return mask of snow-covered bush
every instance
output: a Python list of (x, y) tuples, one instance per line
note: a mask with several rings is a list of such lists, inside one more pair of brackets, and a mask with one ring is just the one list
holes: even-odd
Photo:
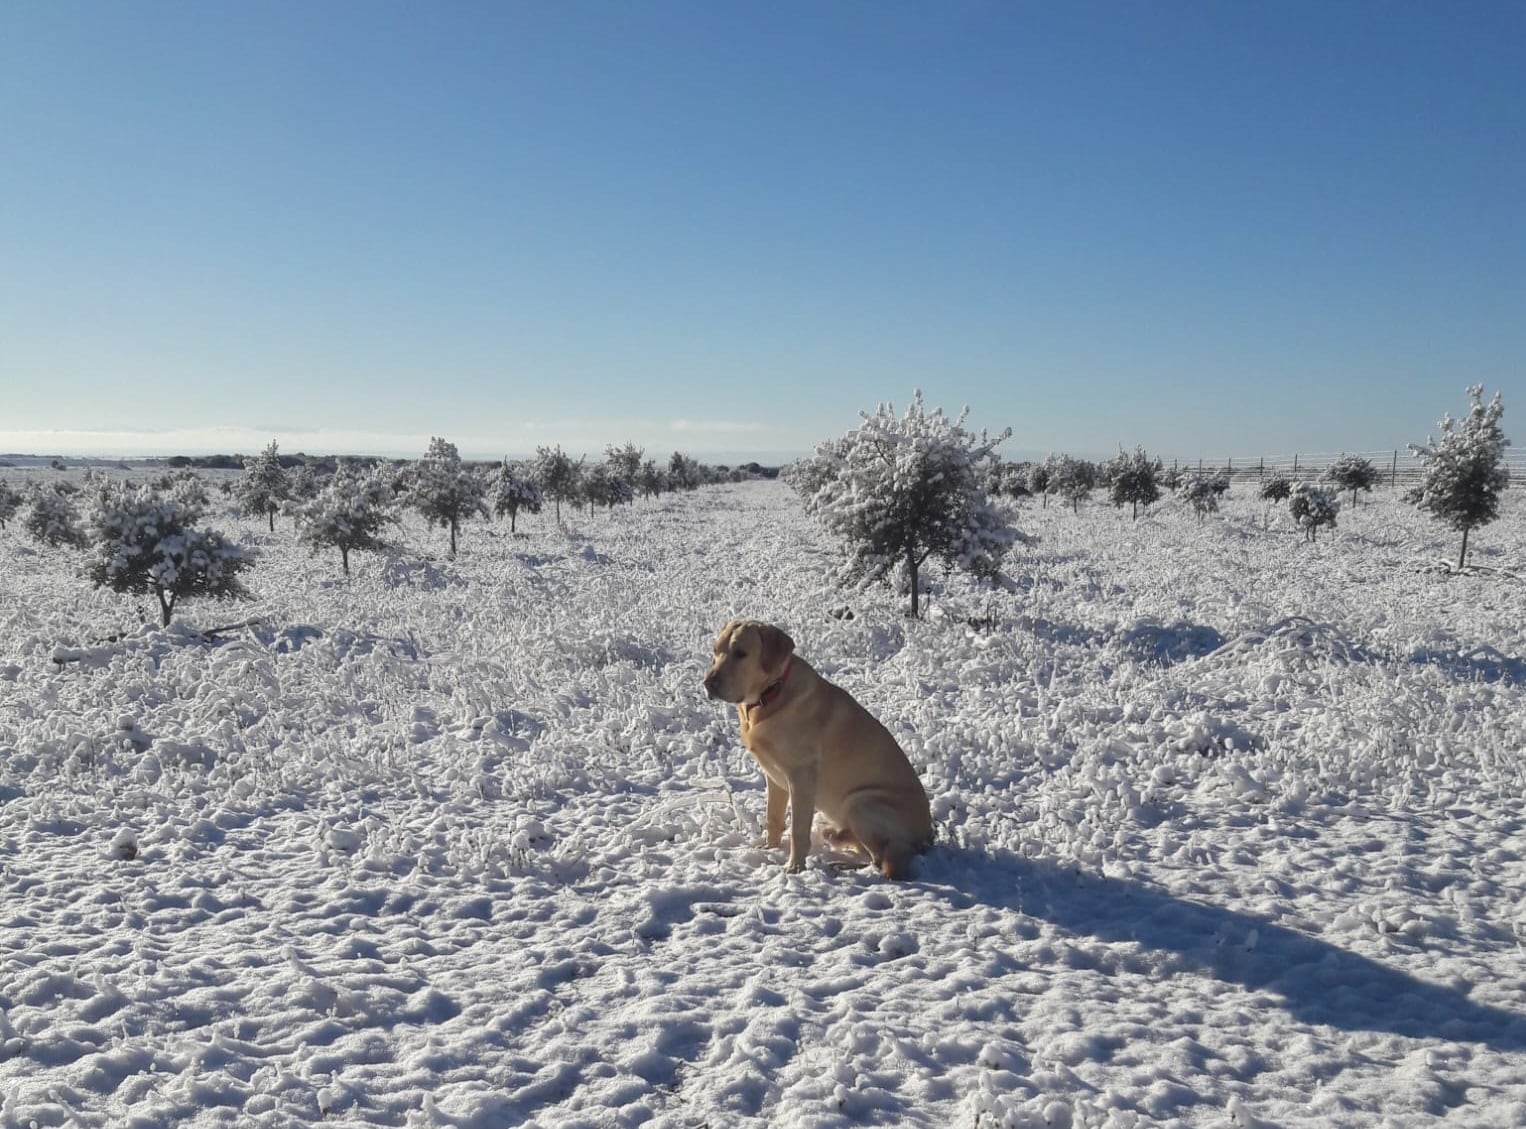
[(1227, 491), (1227, 478), (1217, 473), (1193, 471), (1182, 475), (1175, 489), (1176, 495), (1190, 506), (1200, 520), (1208, 514), (1218, 511), (1220, 500)]
[(1371, 461), (1359, 455), (1342, 455), (1325, 468), (1324, 479), (1341, 491), (1351, 491), (1352, 503), (1355, 507), (1358, 491), (1370, 492), (1379, 480), (1379, 472)]
[(1429, 436), (1425, 447), (1412, 444), (1411, 449), (1424, 465), (1422, 484), (1406, 493), (1405, 499), (1463, 535), (1457, 568), (1465, 568), (1469, 536), (1473, 529), (1492, 522), (1498, 515), (1499, 495), (1509, 485), (1509, 470), (1504, 464), (1504, 448), (1510, 444), (1499, 426), (1504, 409), (1498, 392), (1487, 406), (1482, 402), (1483, 384), (1468, 387), (1471, 406), (1467, 418), (1459, 422), (1445, 413), (1440, 422), (1442, 436), (1439, 442)]
[(964, 430), (968, 409), (953, 421), (940, 409), (926, 410), (919, 390), (904, 416), (898, 418), (890, 405), (881, 405), (874, 415), (862, 414), (862, 424), (840, 440), (821, 444), (815, 457), (821, 463), (796, 479), (821, 484), (805, 501), (806, 508), (847, 543), (849, 572), (867, 583), (887, 579), (902, 568), (909, 584), (911, 616), (919, 615), (920, 569), (930, 559), (994, 579), (1001, 561), (1018, 536), (981, 487), (984, 466), (1010, 431), (992, 439), (984, 433), (977, 437)]
[(1107, 461), (1101, 469), (1111, 499), (1115, 505), (1132, 504), (1132, 517), (1137, 520), (1140, 506), (1148, 507), (1160, 498), (1163, 467), (1160, 460), (1150, 458), (1142, 447), (1137, 447), (1131, 456), (1121, 450), (1115, 458)]
[(1324, 526), (1335, 527), (1340, 504), (1335, 492), (1310, 483), (1301, 483), (1291, 489), (1289, 505), (1291, 514), (1296, 524), (1304, 531), (1306, 541), (1315, 541), (1319, 529)]
[(1281, 472), (1275, 472), (1264, 480), (1259, 492), (1259, 496), (1262, 500), (1277, 503), (1287, 501), (1291, 495), (1293, 488), (1293, 482), (1287, 475)]
[(51, 548), (65, 547), (82, 548), (86, 546), (86, 535), (72, 494), (58, 483), (51, 486), (34, 485), (26, 493), (27, 508), (23, 520), (23, 527), (29, 536), (40, 543)]
[(162, 496), (178, 501), (189, 510), (201, 514), (211, 505), (211, 499), (207, 482), (193, 468), (185, 467), (164, 476), (153, 486), (156, 492)]
[(258, 457), (245, 461), (244, 473), (234, 486), (234, 493), (243, 511), (250, 516), (267, 516), (270, 531), (274, 532), (274, 516), (292, 494), (290, 480), (279, 459), (277, 443), (273, 440)]
[(394, 494), (390, 483), (391, 473), (386, 467), (366, 471), (354, 460), (343, 460), (315, 499), (297, 508), (299, 538), (315, 553), (324, 548), (338, 548), (344, 573), (349, 574), (349, 555), (354, 550), (373, 551), (385, 549), (388, 543), (380, 534), (387, 525), (398, 520), (393, 508)]
[(486, 488), (482, 479), (463, 463), (455, 445), (442, 438), (432, 436), (426, 455), (410, 469), (406, 501), (430, 523), (449, 530), (451, 557), (457, 553), (459, 527), (461, 522), (475, 516), (487, 517)]
[(153, 594), (160, 604), (161, 624), (168, 627), (178, 601), (187, 598), (239, 599), (249, 596), (239, 577), (253, 563), (254, 554), (229, 542), (221, 532), (196, 527), (202, 515), (199, 508), (145, 487), (122, 484), (106, 484), (99, 492), (88, 523), (92, 558), (87, 571), (94, 584), (125, 594)]
[(533, 514), (539, 514), (543, 505), (541, 491), (534, 481), (506, 458), (500, 468), (494, 492), (493, 510), (496, 517), (509, 516), (511, 523), (511, 533), (516, 531), (517, 515), (521, 510)]

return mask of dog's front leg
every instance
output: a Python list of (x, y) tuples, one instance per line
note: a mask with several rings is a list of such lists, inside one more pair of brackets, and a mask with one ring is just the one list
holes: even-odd
[(783, 783), (777, 782), (771, 776), (765, 775), (766, 785), (766, 815), (765, 834), (762, 845), (766, 848), (777, 848), (781, 843), (784, 831), (786, 807), (789, 801), (789, 791)]
[(817, 781), (815, 769), (806, 769), (789, 776), (790, 838), (790, 847), (785, 869), (791, 873), (803, 870), (810, 848), (815, 806), (815, 797)]

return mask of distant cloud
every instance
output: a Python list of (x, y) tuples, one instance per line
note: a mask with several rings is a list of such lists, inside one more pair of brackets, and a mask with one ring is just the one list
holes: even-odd
[(670, 429), (675, 432), (691, 434), (750, 434), (766, 431), (767, 427), (763, 423), (747, 421), (743, 422), (723, 420), (699, 420), (677, 419), (670, 422)]

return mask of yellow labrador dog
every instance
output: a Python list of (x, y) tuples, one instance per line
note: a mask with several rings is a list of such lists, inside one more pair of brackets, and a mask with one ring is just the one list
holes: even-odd
[(704, 685), (709, 697), (737, 704), (743, 742), (765, 773), (767, 786), (765, 847), (779, 847), (784, 831), (786, 805), (791, 810), (787, 871), (801, 871), (809, 854), (814, 812), (820, 810), (831, 824), (824, 837), (835, 844), (863, 849), (887, 878), (904, 878), (912, 857), (931, 846), (933, 831), (928, 799), (912, 765), (891, 734), (849, 694), (827, 680), (794, 653), (794, 641), (780, 628), (754, 620), (733, 620), (720, 631)]

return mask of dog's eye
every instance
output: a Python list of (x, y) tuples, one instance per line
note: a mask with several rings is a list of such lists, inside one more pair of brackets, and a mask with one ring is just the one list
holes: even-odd
[(747, 652), (740, 648), (738, 648), (733, 651), (733, 657), (737, 659), (745, 659), (747, 656)]

